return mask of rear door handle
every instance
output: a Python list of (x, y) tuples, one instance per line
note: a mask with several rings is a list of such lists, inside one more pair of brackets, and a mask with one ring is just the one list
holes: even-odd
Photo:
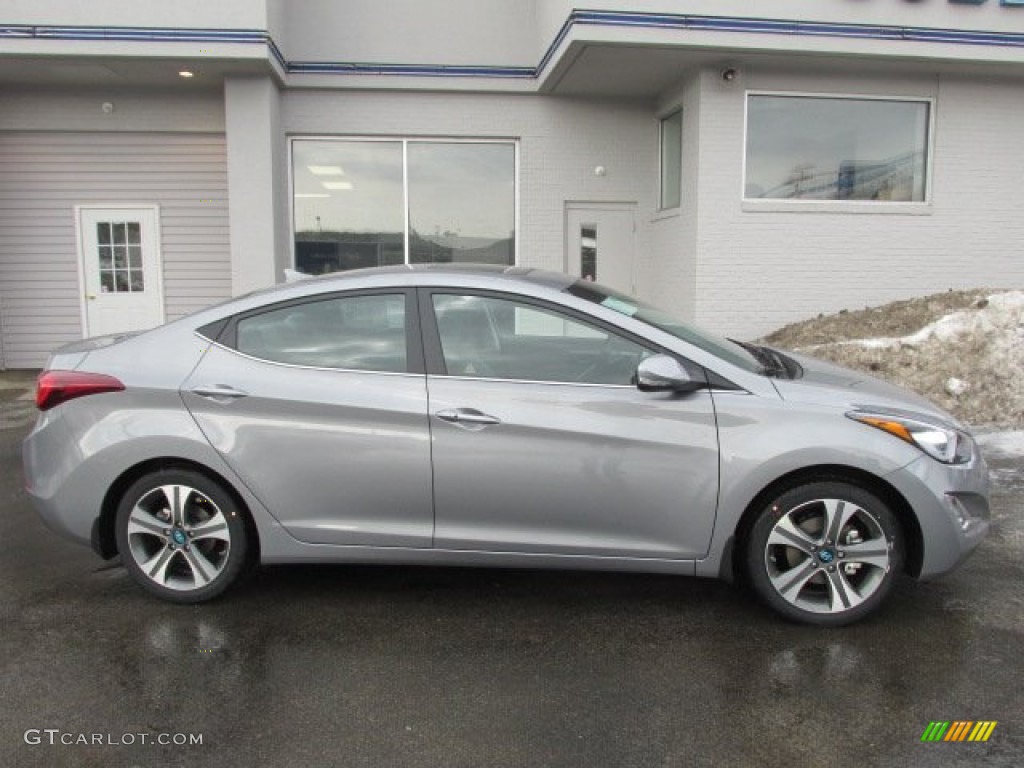
[(435, 417), (451, 423), (471, 425), (495, 425), (501, 423), (500, 419), (472, 408), (459, 408), (442, 410), (435, 413)]
[(196, 387), (191, 390), (192, 393), (205, 398), (223, 402), (245, 397), (249, 394), (243, 390), (225, 385), (208, 385)]

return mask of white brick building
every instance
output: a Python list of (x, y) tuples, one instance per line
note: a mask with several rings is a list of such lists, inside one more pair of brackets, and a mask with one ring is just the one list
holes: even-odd
[(142, 0), (0, 0), (0, 365), (37, 367), (54, 346), (86, 335), (152, 324), (235, 294), (281, 281), (285, 267), (314, 271), (417, 260), (488, 260), (584, 273), (643, 296), (725, 334), (750, 337), (808, 315), (958, 287), (1024, 285), (1024, 218), (1017, 209), (1024, 170), (1024, 0), (763, 0), (594, 0), (583, 11), (562, 0), (177, 0), (171, 3)]

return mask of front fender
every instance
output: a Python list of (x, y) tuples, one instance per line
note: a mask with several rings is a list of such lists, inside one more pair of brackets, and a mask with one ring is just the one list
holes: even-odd
[(847, 467), (881, 479), (921, 457), (919, 450), (885, 433), (846, 418), (843, 410), (825, 406), (802, 406), (795, 408), (791, 403), (742, 393), (716, 393), (715, 399), (720, 445), (720, 490), (716, 519), (707, 557), (697, 563), (697, 575), (717, 577), (744, 513), (757, 496), (769, 486), (787, 475), (814, 467)]

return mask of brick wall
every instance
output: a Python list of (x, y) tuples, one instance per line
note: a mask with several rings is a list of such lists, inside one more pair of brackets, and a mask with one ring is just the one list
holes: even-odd
[[(1024, 89), (1017, 81), (944, 76), (898, 79), (890, 77), (820, 76), (779, 72), (747, 73), (731, 87), (724, 87), (716, 72), (706, 72), (701, 85), (701, 156), (697, 254), (696, 319), (702, 324), (728, 334), (749, 338), (805, 317), (957, 288), (1024, 287), (1024, 219), (1019, 210), (1019, 191), (1024, 172), (1024, 152), (1019, 147), (1024, 115)], [(794, 212), (752, 210), (741, 203), (745, 89), (935, 98), (933, 179), (931, 203), (921, 216), (912, 213)]]

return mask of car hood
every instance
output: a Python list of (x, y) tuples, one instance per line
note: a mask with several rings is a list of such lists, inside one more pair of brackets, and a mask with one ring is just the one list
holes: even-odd
[(795, 379), (772, 379), (773, 383), (783, 399), (788, 401), (845, 408), (892, 411), (909, 415), (928, 416), (962, 429), (963, 425), (947, 412), (915, 393), (867, 374), (804, 355), (788, 352), (784, 353), (796, 361), (803, 367), (803, 375)]

